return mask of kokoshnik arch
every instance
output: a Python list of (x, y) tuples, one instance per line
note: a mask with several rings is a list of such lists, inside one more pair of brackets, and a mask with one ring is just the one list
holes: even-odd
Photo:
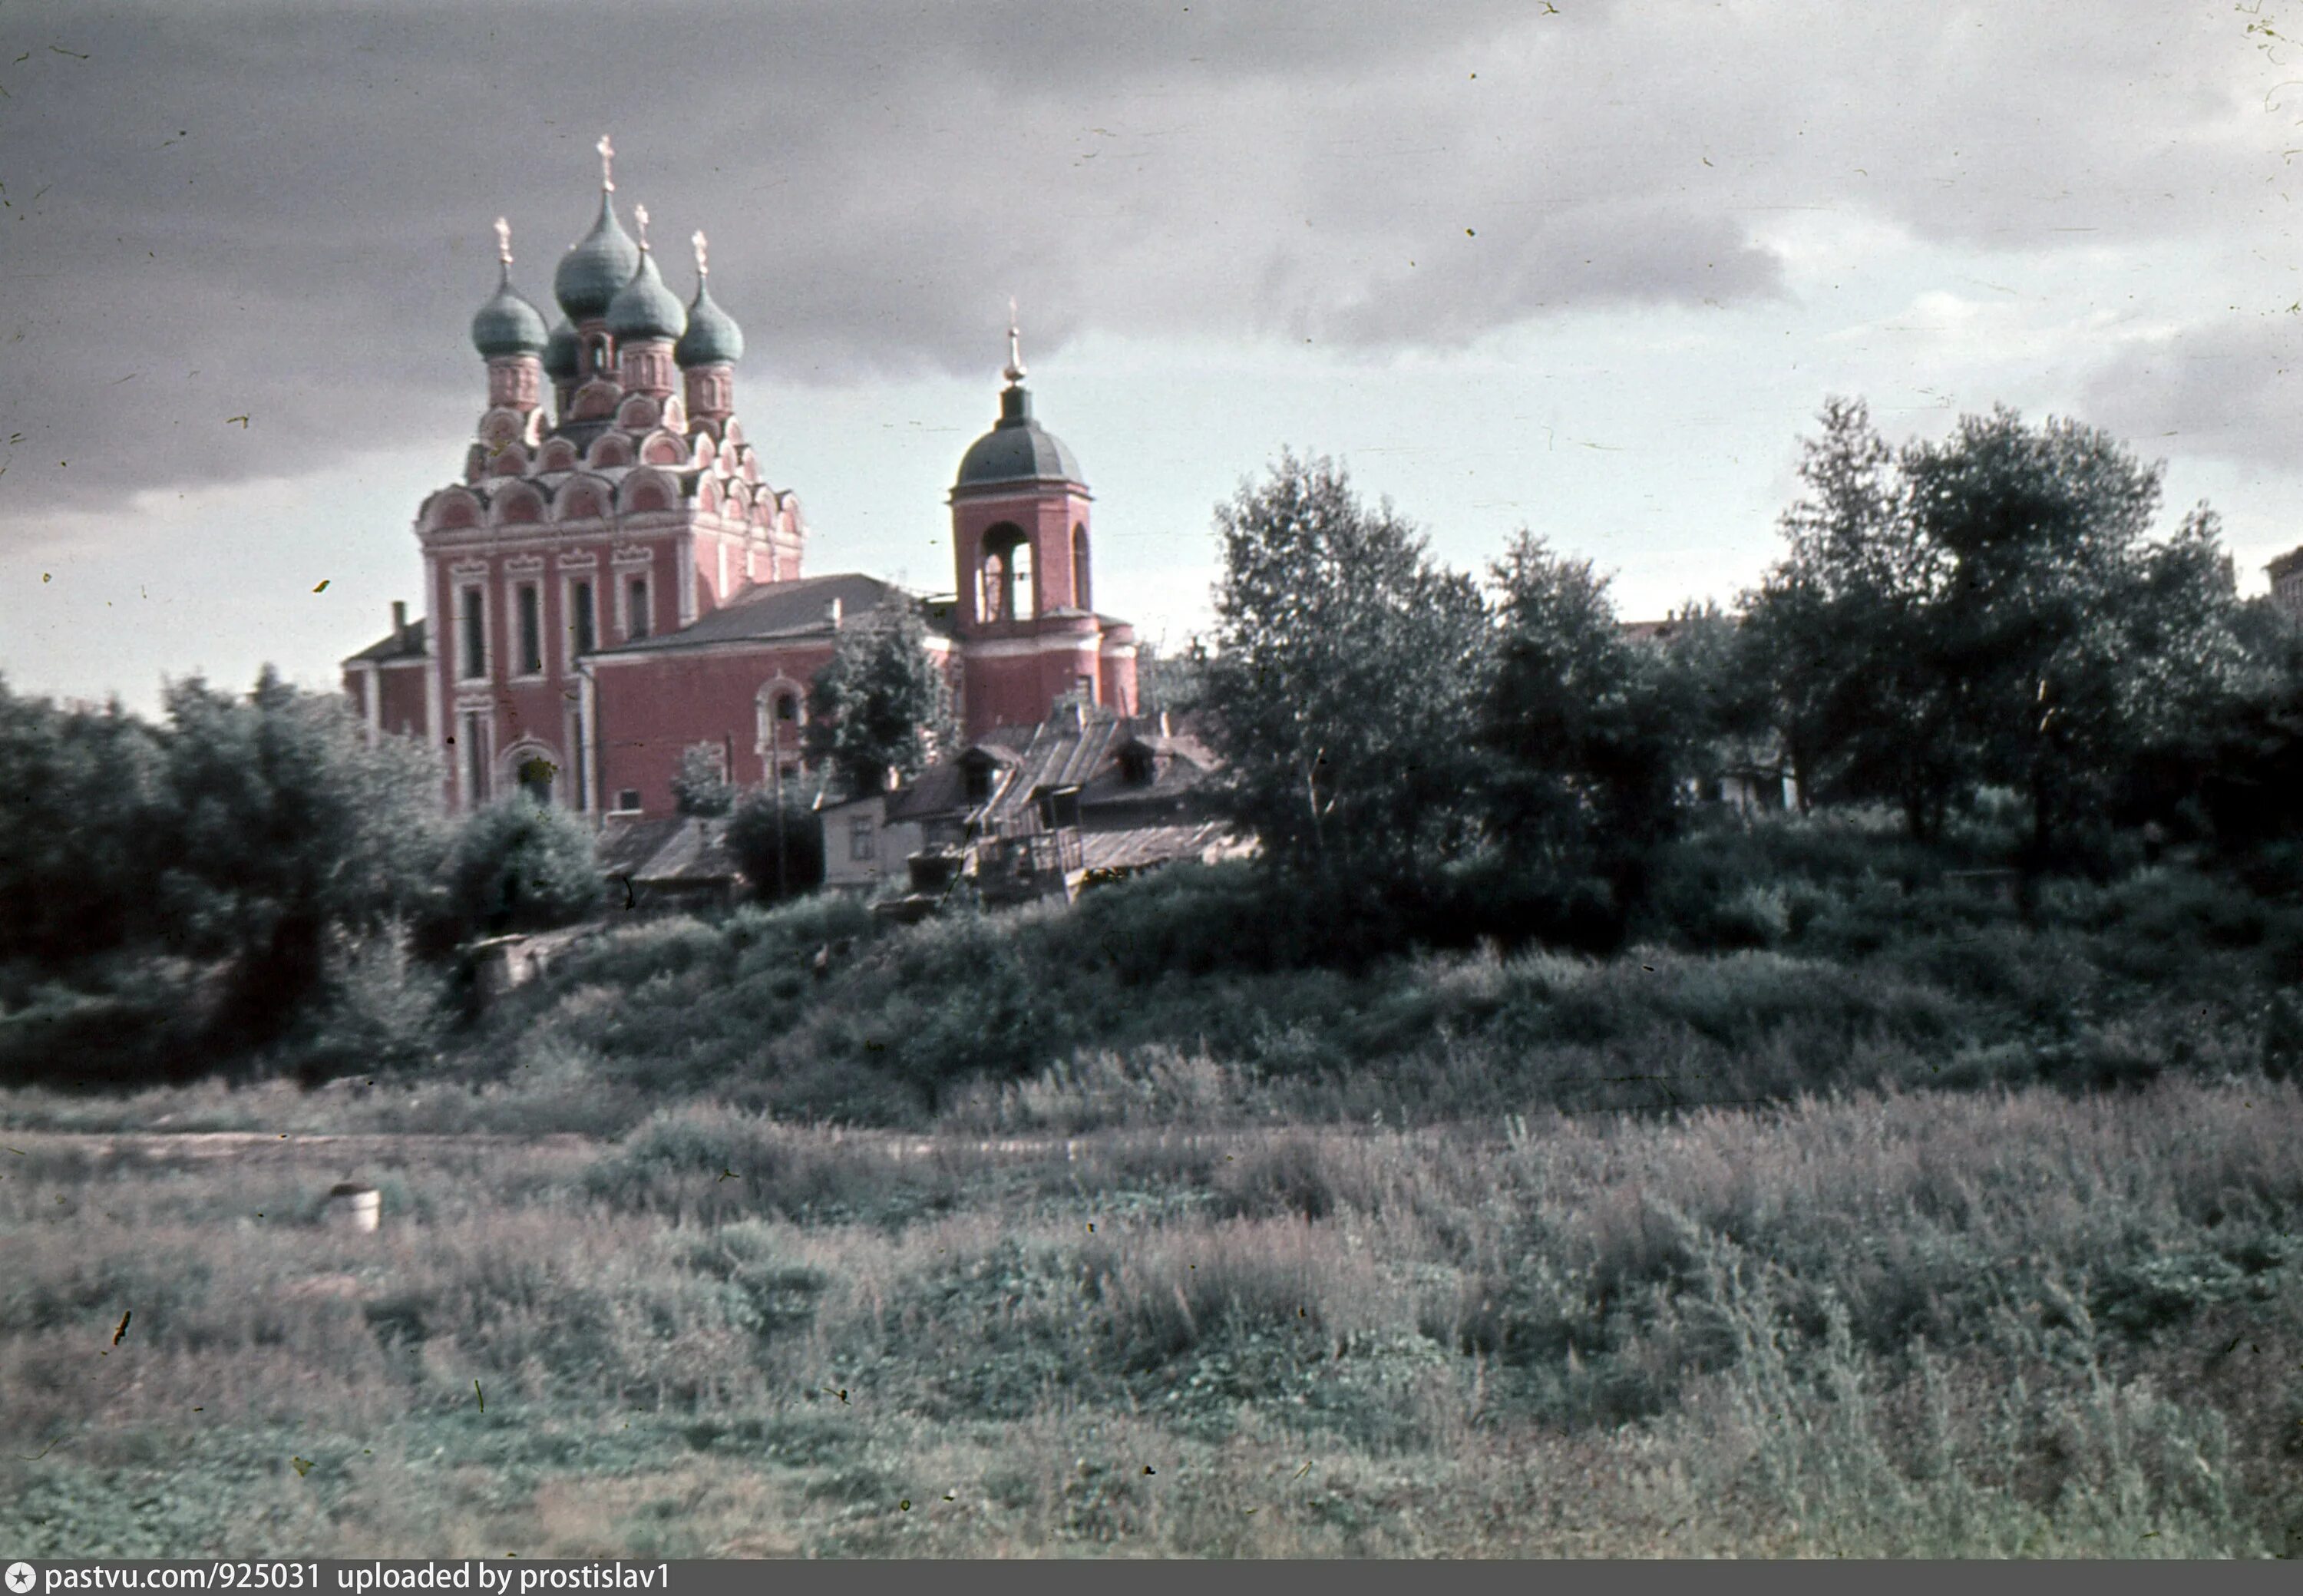
[(669, 815), (672, 780), (688, 749), (706, 748), (732, 782), (797, 775), (807, 689), (848, 622), (882, 603), (919, 604), (971, 740), (1000, 725), (1037, 723), (1064, 699), (1135, 711), (1134, 629), (1092, 609), (1091, 497), (1074, 454), (1033, 418), (1012, 315), (999, 422), (965, 452), (949, 498), (957, 581), (953, 594), (924, 599), (866, 574), (803, 575), (807, 526), (795, 494), (770, 485), (761, 451), (735, 416), (734, 370), (745, 350), (741, 328), (709, 295), (705, 235), (693, 234), (697, 286), (685, 307), (662, 278), (640, 206), (635, 241), (618, 216), (610, 141), (603, 137), (597, 220), (557, 265), (553, 291), (564, 317), (554, 329), (513, 286), (508, 224), (497, 221), (501, 283), (470, 325), (489, 391), (460, 480), (426, 497), (413, 523), (426, 571), (421, 617), (395, 603), (392, 634), (344, 662), (344, 682), (375, 738), (395, 733), (426, 739), (447, 756), (451, 806), (466, 810), (514, 790), (591, 815)]

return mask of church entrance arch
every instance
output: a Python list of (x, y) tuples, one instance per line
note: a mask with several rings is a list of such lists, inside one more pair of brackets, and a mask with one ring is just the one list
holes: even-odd
[(514, 744), (499, 760), (498, 790), (516, 790), (543, 807), (563, 804), (571, 773), (565, 771), (554, 749), (531, 738)]

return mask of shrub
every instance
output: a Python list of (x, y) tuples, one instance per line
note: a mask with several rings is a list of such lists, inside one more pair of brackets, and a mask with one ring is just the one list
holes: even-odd
[(756, 899), (771, 902), (815, 890), (825, 878), (822, 820), (812, 806), (787, 792), (780, 810), (773, 791), (764, 787), (747, 790), (736, 800), (725, 835), (726, 846), (738, 862)]
[(459, 832), (443, 871), (448, 923), (458, 936), (493, 935), (553, 928), (579, 919), (597, 908), (603, 896), (591, 830), (577, 816), (515, 794), (471, 815)]

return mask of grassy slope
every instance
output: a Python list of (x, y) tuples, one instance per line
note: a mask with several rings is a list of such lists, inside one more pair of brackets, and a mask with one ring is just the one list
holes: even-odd
[[(1875, 1097), (1643, 1122), (1614, 1117), (1425, 1131), (1102, 1132), (1039, 1155), (993, 1156), (957, 1137), (902, 1162), (814, 1132), (700, 1107), (666, 1111), (621, 1144), (283, 1142), (233, 1160), (110, 1151), (88, 1137), (14, 1132), (0, 1212), (13, 1239), (0, 1301), (0, 1388), (8, 1391), (0, 1533), (28, 1553), (941, 1551), (2249, 1554), (2281, 1550), (2302, 1522), (2303, 1284), (2293, 1231), (2303, 1188), (2294, 1086), (2181, 1082), (2082, 1100), (2046, 1090)], [(350, 1168), (379, 1180), (392, 1219), (380, 1237), (342, 1237), (308, 1222), (317, 1195)]]
[[(319, 1091), (204, 1085), (112, 1099), (9, 1093), (0, 1199), (12, 1268), (0, 1285), (0, 1532), (44, 1550), (859, 1551), (2238, 1553), (2285, 1550), (2303, 1527), (2303, 1299), (2295, 1234), (2303, 1200), (2294, 908), (2183, 868), (2049, 890), (2032, 925), (1871, 842), (1813, 829), (1705, 843), (1666, 871), (1654, 945), (1612, 960), (1432, 952), (1337, 972), (1289, 957), (1301, 933), (1234, 873), (1177, 872), (1057, 910), (883, 933), (837, 904), (621, 929), (455, 1039), (422, 1075)], [(310, 1223), (319, 1192), (350, 1173), (385, 1188), (388, 1235), (342, 1238)], [(91, 1130), (260, 1128), (273, 1144), (215, 1161), (191, 1144), (116, 1157)], [(895, 1137), (792, 1124), (827, 1117), (910, 1128)], [(312, 1139), (343, 1131), (441, 1134), (376, 1144)], [(1056, 1140), (998, 1153), (982, 1136)], [(391, 1034), (393, 1000), (361, 1022)]]

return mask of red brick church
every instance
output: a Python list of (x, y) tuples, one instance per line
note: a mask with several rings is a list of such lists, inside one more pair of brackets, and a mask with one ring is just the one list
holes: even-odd
[(709, 295), (704, 235), (694, 234), (696, 289), (685, 307), (662, 279), (639, 207), (636, 241), (620, 224), (605, 139), (597, 220), (555, 269), (556, 329), (512, 286), (508, 228), (499, 220), (501, 283), (472, 320), (471, 339), (486, 368), (487, 398), (459, 480), (427, 496), (414, 519), (426, 572), (421, 617), (395, 604), (392, 634), (343, 663), (345, 685), (371, 730), (430, 739), (447, 757), (451, 806), (468, 809), (518, 788), (590, 815), (663, 815), (673, 810), (672, 780), (688, 749), (704, 747), (739, 785), (797, 775), (807, 688), (847, 621), (885, 602), (919, 603), (951, 680), (966, 736), (1041, 721), (1066, 699), (1135, 713), (1136, 678), (1133, 629), (1092, 608), (1090, 494), (1072, 452), (1034, 420), (1012, 325), (999, 421), (963, 455), (949, 496), (956, 591), (924, 600), (865, 573), (804, 574), (807, 525), (794, 494), (771, 485), (766, 460), (735, 415), (734, 368), (745, 348), (740, 328)]

